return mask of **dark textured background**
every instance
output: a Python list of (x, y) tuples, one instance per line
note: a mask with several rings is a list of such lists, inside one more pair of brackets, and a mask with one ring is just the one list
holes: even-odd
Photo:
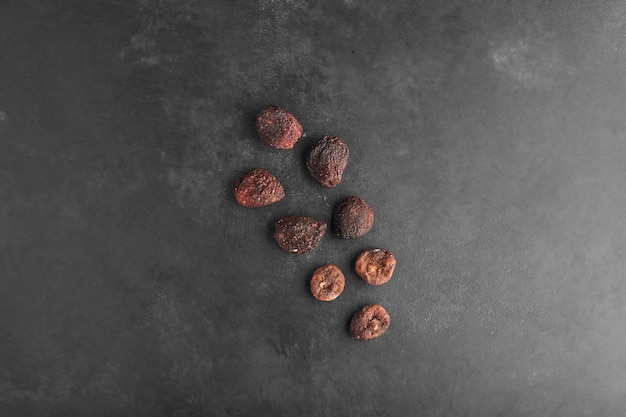
[[(0, 416), (413, 416), (626, 416), (626, 209), (626, 3), (619, 0), (522, 1), (224, 0), (1, 0), (0, 11)], [(316, 251), (302, 256), (283, 253), (272, 240), (272, 222), (285, 214), (305, 214), (329, 221), (336, 203), (352, 193), (362, 196), (376, 210), (377, 220), (369, 235), (345, 242), (328, 233)], [(341, 135), (350, 146), (350, 161), (341, 186), (326, 191), (311, 180), (302, 163), (307, 148), (322, 134)], [(276, 151), (259, 142), (254, 130), (254, 114), (269, 102), (288, 108), (304, 125), (306, 134), (291, 151)], [(239, 174), (259, 165), (279, 176), (287, 191), (285, 200), (260, 210), (237, 206), (231, 190)], [(366, 287), (350, 269), (356, 254), (369, 244), (393, 250), (399, 263), (392, 281), (380, 287)], [(384, 304), (393, 320), (385, 336), (369, 342), (352, 341), (346, 327), (353, 312), (369, 301)], [(346, 291), (333, 303), (318, 303), (307, 291), (308, 274), (324, 262), (334, 262), (346, 272)]]

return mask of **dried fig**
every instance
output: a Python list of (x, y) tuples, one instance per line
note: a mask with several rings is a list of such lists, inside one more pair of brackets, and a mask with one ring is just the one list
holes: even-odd
[(389, 281), (394, 271), (396, 264), (396, 260), (392, 253), (386, 250), (377, 248), (369, 248), (360, 253), (355, 262), (354, 268), (356, 273), (367, 283), (371, 285), (381, 285)]
[(351, 320), (349, 330), (352, 337), (361, 340), (369, 340), (381, 336), (389, 328), (390, 322), (390, 316), (382, 306), (378, 304), (371, 304), (363, 307), (354, 314)]
[(313, 250), (320, 242), (327, 228), (327, 224), (310, 217), (300, 216), (288, 216), (278, 220), (275, 224), (274, 238), (278, 244), (284, 251), (292, 253), (304, 254)]
[(330, 301), (336, 299), (343, 291), (345, 284), (345, 279), (344, 275), (338, 267), (332, 264), (327, 264), (316, 269), (313, 274), (310, 283), (310, 289), (313, 296), (317, 299), (323, 301)]
[(256, 129), (259, 136), (263, 142), (272, 147), (278, 149), (291, 149), (302, 135), (303, 131), (302, 126), (295, 117), (284, 109), (274, 105), (268, 105), (259, 112), (256, 119)]
[(284, 190), (279, 180), (269, 172), (260, 168), (256, 168), (239, 177), (234, 189), (234, 196), (239, 204), (246, 207), (262, 207), (276, 202), (282, 199), (285, 195)]
[(341, 202), (334, 216), (334, 225), (336, 234), (340, 237), (346, 239), (357, 238), (367, 233), (372, 227), (374, 220), (374, 212), (371, 208), (365, 201), (358, 197), (353, 196), (345, 199)]
[(344, 170), (348, 161), (349, 151), (347, 146), (341, 138), (329, 136), (324, 136), (313, 146), (307, 156), (306, 163), (308, 169), (312, 177), (323, 186), (327, 188), (333, 188), (341, 182)]

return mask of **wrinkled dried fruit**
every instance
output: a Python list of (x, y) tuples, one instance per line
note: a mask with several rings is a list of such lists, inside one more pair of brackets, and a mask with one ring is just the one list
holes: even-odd
[(352, 317), (349, 330), (353, 338), (361, 340), (369, 340), (381, 336), (388, 328), (390, 324), (390, 316), (382, 306), (378, 304), (373, 304), (364, 306), (357, 312)]
[(341, 138), (328, 136), (323, 136), (311, 149), (307, 157), (306, 164), (312, 177), (323, 186), (327, 188), (333, 188), (340, 183), (342, 179), (343, 172), (347, 164), (349, 153), (348, 147)]
[(278, 149), (291, 149), (302, 135), (303, 130), (301, 125), (293, 115), (284, 109), (274, 105), (268, 105), (258, 113), (256, 121), (256, 129), (259, 136), (263, 142), (272, 147)]
[(311, 292), (316, 299), (323, 301), (330, 301), (336, 299), (343, 291), (345, 284), (345, 279), (344, 275), (338, 267), (332, 264), (327, 264), (316, 269), (313, 274), (310, 283), (310, 288)]
[(395, 258), (391, 252), (383, 249), (375, 248), (377, 249), (365, 249), (356, 259), (354, 268), (356, 273), (367, 283), (371, 285), (381, 285), (389, 281), (394, 271), (396, 264)]
[(276, 202), (282, 199), (285, 195), (283, 187), (277, 178), (267, 171), (259, 168), (255, 168), (239, 177), (234, 189), (234, 196), (239, 204), (246, 207), (262, 207)]
[(275, 225), (274, 237), (279, 246), (286, 252), (302, 254), (312, 251), (320, 242), (327, 228), (327, 224), (310, 217), (300, 216), (288, 216), (278, 220)]
[(374, 212), (367, 203), (358, 197), (348, 197), (341, 202), (334, 216), (334, 225), (337, 236), (346, 239), (357, 238), (367, 233), (372, 227), (374, 220)]

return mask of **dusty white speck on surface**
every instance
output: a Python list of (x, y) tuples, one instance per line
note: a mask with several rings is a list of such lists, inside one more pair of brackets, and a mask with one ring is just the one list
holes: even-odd
[(531, 89), (541, 89), (554, 87), (559, 77), (569, 73), (573, 70), (567, 65), (562, 57), (557, 44), (546, 36), (533, 34), (525, 37), (509, 39), (497, 43), (490, 51), (492, 63), (495, 69), (513, 78), (526, 88)]

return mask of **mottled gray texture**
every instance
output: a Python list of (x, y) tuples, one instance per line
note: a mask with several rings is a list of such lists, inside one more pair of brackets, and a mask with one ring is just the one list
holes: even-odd
[[(495, 1), (217, 0), (25, 0), (0, 2), (0, 413), (4, 416), (412, 416), (619, 416), (626, 410), (626, 220), (626, 7), (622, 1)], [(346, 241), (327, 233), (318, 249), (307, 255), (287, 255), (272, 241), (273, 223), (282, 216), (299, 213), (330, 222), (333, 208), (347, 195), (361, 195), (377, 213), (373, 229), (362, 238)], [(325, 190), (310, 177), (303, 162), (308, 147), (323, 135), (341, 136), (350, 148), (350, 160), (340, 186)], [(254, 134), (254, 114), (270, 102), (285, 107), (302, 122), (306, 134), (291, 151), (269, 149)], [(238, 207), (231, 190), (239, 175), (256, 166), (271, 170), (285, 186), (286, 198), (261, 210)], [(395, 254), (398, 263), (393, 279), (381, 287), (366, 286), (351, 269), (354, 258), (367, 246), (384, 247)], [(391, 328), (381, 338), (364, 343), (350, 339), (347, 322), (359, 306), (380, 302), (391, 315)], [(347, 277), (343, 295), (329, 304), (316, 301), (308, 291), (309, 274), (326, 261), (338, 265)]]

